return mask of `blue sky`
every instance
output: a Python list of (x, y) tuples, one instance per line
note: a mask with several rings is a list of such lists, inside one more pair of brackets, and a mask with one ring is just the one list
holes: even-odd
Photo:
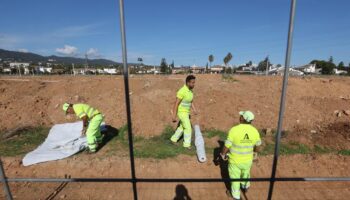
[[(162, 57), (166, 58), (169, 63), (174, 59), (175, 65), (190, 65), (195, 64), (203, 66), (207, 63), (209, 53), (214, 55), (214, 64), (222, 64), (224, 56), (230, 51), (233, 55), (232, 64), (241, 64), (252, 60), (255, 64), (268, 55), (273, 63), (284, 63), (288, 25), (290, 4), (290, 0), (223, 0), (219, 1), (199, 0), (125, 0), (125, 6), (128, 58), (130, 62), (136, 62), (138, 57), (142, 57), (145, 64), (159, 64)], [(30, 0), (1, 0), (0, 9), (0, 48), (12, 50), (28, 51), (44, 55), (76, 56), (81, 57), (86, 53), (92, 58), (106, 58), (121, 62), (121, 47), (120, 42), (118, 0)], [(298, 0), (295, 23), (295, 33), (291, 64), (295, 65), (307, 63), (314, 59), (328, 59), (332, 54), (335, 62), (344, 61), (347, 66), (350, 61), (350, 0)]]

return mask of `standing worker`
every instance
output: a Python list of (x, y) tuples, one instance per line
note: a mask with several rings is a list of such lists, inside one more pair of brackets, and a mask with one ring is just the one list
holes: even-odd
[(184, 135), (183, 147), (190, 149), (191, 149), (191, 142), (192, 128), (190, 120), (190, 115), (191, 107), (195, 113), (193, 114), (197, 114), (193, 101), (193, 91), (192, 91), (195, 85), (195, 76), (191, 75), (190, 75), (186, 77), (186, 82), (184, 86), (180, 89), (178, 91), (176, 97), (177, 95), (176, 101), (173, 108), (173, 120), (174, 124), (177, 120), (177, 116), (179, 119), (179, 124), (177, 129), (170, 139), (173, 143), (177, 143), (182, 134)]
[(97, 151), (98, 147), (102, 142), (102, 137), (100, 129), (100, 126), (103, 120), (103, 115), (97, 110), (86, 104), (80, 104), (82, 103), (76, 104), (64, 103), (63, 108), (63, 109), (66, 113), (67, 114), (74, 114), (78, 117), (83, 120), (83, 126), (82, 135), (86, 135), (87, 136), (88, 148), (88, 152), (90, 153), (94, 153)]
[[(254, 114), (249, 111), (239, 111), (240, 119), (240, 124), (231, 128), (228, 134), (227, 140), (225, 141), (225, 145), (220, 155), (223, 160), (229, 160), (228, 169), (229, 175), (231, 179), (250, 178), (250, 171), (254, 157), (254, 152), (258, 152), (257, 146), (261, 146), (261, 141), (259, 133), (257, 129), (253, 126), (251, 124), (254, 119)], [(236, 200), (240, 200), (240, 189), (244, 192), (247, 192), (250, 185), (250, 181), (236, 182), (231, 182), (231, 193), (232, 197)]]

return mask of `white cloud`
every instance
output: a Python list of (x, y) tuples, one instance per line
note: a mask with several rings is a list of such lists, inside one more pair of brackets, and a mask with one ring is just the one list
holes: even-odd
[(18, 49), (18, 52), (27, 53), (29, 52), (28, 49), (20, 48), (22, 49)]
[(89, 48), (91, 49), (88, 49), (87, 53), (86, 51), (87, 56), (91, 58), (91, 57), (96, 58), (102, 57), (101, 56), (98, 51), (98, 50), (94, 48)]
[(64, 45), (64, 47), (62, 48), (56, 48), (56, 52), (60, 54), (72, 56), (76, 55), (78, 50), (76, 47), (68, 45)]

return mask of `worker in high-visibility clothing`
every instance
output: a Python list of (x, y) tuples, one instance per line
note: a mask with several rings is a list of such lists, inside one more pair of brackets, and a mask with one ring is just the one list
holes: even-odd
[(193, 102), (193, 90), (195, 85), (195, 81), (196, 77), (192, 75), (190, 75), (186, 77), (185, 85), (182, 88), (178, 90), (176, 97), (176, 101), (173, 108), (173, 122), (176, 123), (177, 121), (177, 116), (179, 119), (179, 123), (177, 129), (170, 139), (173, 143), (177, 143), (179, 139), (184, 134), (183, 147), (190, 149), (191, 149), (191, 144), (192, 128), (190, 118), (191, 107), (196, 115), (198, 113), (197, 112)]
[[(223, 160), (229, 160), (228, 169), (229, 175), (231, 179), (250, 178), (250, 171), (254, 158), (259, 150), (258, 146), (262, 145), (259, 133), (257, 129), (251, 124), (254, 119), (254, 114), (250, 111), (239, 111), (240, 119), (240, 124), (235, 126), (229, 131), (228, 136), (223, 149), (220, 155)], [(235, 181), (231, 183), (231, 191), (228, 191), (228, 194), (232, 196), (236, 200), (240, 200), (240, 189), (242, 189), (242, 192), (247, 192), (250, 185), (250, 181), (246, 181), (240, 182)]]
[(88, 144), (88, 153), (94, 153), (97, 151), (98, 147), (102, 142), (103, 137), (102, 137), (100, 129), (100, 126), (102, 122), (104, 117), (103, 116), (98, 110), (86, 104), (80, 104), (82, 103), (76, 104), (64, 103), (63, 105), (63, 109), (66, 113), (67, 114), (74, 114), (78, 117), (83, 120), (83, 126), (82, 135), (86, 135)]

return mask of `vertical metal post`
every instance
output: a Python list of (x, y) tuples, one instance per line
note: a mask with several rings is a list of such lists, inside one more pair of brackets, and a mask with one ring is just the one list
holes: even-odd
[(2, 164), (1, 157), (0, 159), (0, 181), (2, 182), (6, 196), (7, 200), (12, 200), (12, 197), (10, 189), (5, 175), (4, 169)]
[(269, 70), (269, 61), (267, 60), (266, 72), (266, 76), (268, 76)]
[(75, 75), (75, 70), (74, 63), (72, 63), (73, 75), (74, 77)]
[(125, 27), (124, 6), (124, 2), (123, 0), (119, 0), (120, 22), (121, 41), (122, 45), (123, 67), (124, 80), (125, 92), (126, 110), (127, 114), (128, 132), (129, 150), (130, 155), (131, 173), (132, 182), (134, 199), (137, 200), (138, 198), (137, 194), (136, 179), (135, 167), (134, 160), (133, 144), (132, 129), (131, 113), (130, 104), (129, 88), (128, 73), (127, 59), (126, 40)]
[(275, 181), (276, 174), (276, 170), (278, 161), (280, 142), (282, 129), (284, 112), (285, 108), (286, 93), (287, 89), (289, 70), (291, 54), (294, 24), (295, 10), (296, 4), (296, 0), (291, 0), (290, 19), (289, 24), (289, 28), (287, 45), (285, 61), (285, 67), (283, 81), (281, 98), (279, 116), (277, 131), (277, 133), (275, 141), (275, 147), (273, 163), (271, 177), (269, 191), (267, 200), (271, 200)]

